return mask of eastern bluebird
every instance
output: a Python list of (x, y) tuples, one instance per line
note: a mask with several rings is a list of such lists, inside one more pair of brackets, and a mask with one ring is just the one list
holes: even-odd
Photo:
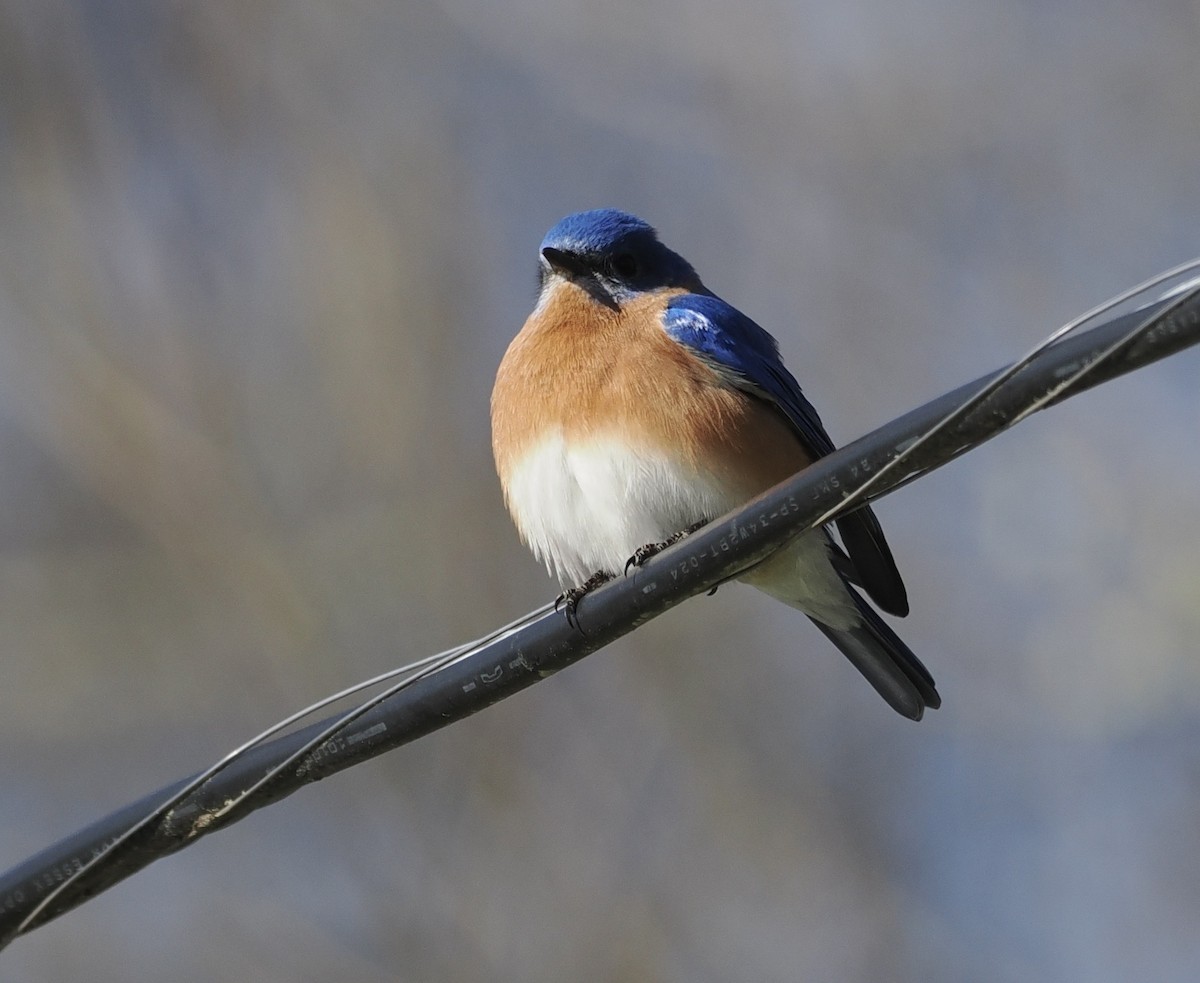
[[(659, 543), (730, 511), (835, 449), (821, 420), (778, 355), (777, 341), (760, 326), (707, 289), (688, 262), (660, 242), (654, 229), (632, 215), (609, 208), (572, 214), (553, 227), (541, 243), (538, 303), (501, 361), (491, 400), (493, 451), (506, 503), (523, 540), (564, 584), (595, 584), (617, 574), (644, 545)], [(906, 591), (881, 528), (870, 508), (864, 507), (836, 521), (844, 551), (824, 527), (801, 535), (739, 578), (806, 614), (898, 712), (914, 720), (941, 703), (932, 678), (920, 661), (850, 585), (858, 585), (888, 614), (908, 614)]]

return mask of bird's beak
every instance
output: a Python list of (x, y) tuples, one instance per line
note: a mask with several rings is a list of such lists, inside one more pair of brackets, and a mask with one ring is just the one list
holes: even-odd
[(542, 258), (551, 269), (571, 279), (591, 276), (590, 271), (580, 258), (574, 253), (551, 247), (544, 247), (541, 251)]
[(598, 278), (595, 273), (582, 258), (575, 253), (551, 247), (543, 247), (541, 253), (543, 264), (541, 281), (543, 289), (546, 285), (548, 275), (556, 274), (585, 292), (596, 302), (613, 311), (620, 311), (618, 301)]

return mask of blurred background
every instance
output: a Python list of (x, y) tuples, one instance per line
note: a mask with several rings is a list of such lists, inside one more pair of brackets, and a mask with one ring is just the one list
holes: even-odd
[[(6, 868), (114, 808), (208, 763), (279, 717), (334, 689), (480, 634), (551, 598), (557, 590), (516, 539), (491, 468), (487, 414), (493, 370), (533, 303), (538, 241), (564, 213), (609, 204), (642, 214), (724, 296), (771, 330), (839, 443), (1017, 356), (1069, 317), (1196, 253), (1200, 17), (1192, 1), (991, 3), (975, 0), (612, 4), (433, 0), (324, 3), (4, 0), (0, 17), (0, 866)], [(895, 716), (805, 619), (743, 586), (690, 602), (573, 669), (450, 729), (307, 790), (153, 867), (5, 951), (2, 976), (14, 980), (905, 981), (1194, 980), (1200, 955), (1200, 352), (1189, 352), (1045, 413), (879, 505), (914, 606), (900, 632), (936, 675), (946, 706), (917, 726)]]

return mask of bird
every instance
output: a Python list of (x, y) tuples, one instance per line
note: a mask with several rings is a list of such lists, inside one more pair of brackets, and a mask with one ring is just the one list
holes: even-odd
[[(570, 599), (622, 572), (652, 549), (725, 514), (836, 449), (819, 416), (782, 360), (775, 337), (707, 288), (687, 260), (661, 242), (655, 228), (632, 214), (610, 207), (572, 213), (551, 228), (539, 246), (537, 302), (499, 364), (491, 399), (492, 448), (505, 503), (523, 541), (563, 586), (583, 584), (566, 593)], [(857, 589), (888, 614), (903, 617), (909, 612), (907, 592), (881, 527), (869, 506), (837, 519), (840, 546), (826, 525), (804, 533), (737, 578), (807, 615), (898, 713), (915, 721), (942, 703), (931, 674)]]

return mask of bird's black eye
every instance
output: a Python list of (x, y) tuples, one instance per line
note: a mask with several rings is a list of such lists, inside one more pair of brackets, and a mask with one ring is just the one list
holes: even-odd
[(627, 279), (636, 276), (640, 270), (640, 265), (636, 257), (631, 252), (621, 252), (613, 256), (611, 263), (612, 270), (617, 276)]

